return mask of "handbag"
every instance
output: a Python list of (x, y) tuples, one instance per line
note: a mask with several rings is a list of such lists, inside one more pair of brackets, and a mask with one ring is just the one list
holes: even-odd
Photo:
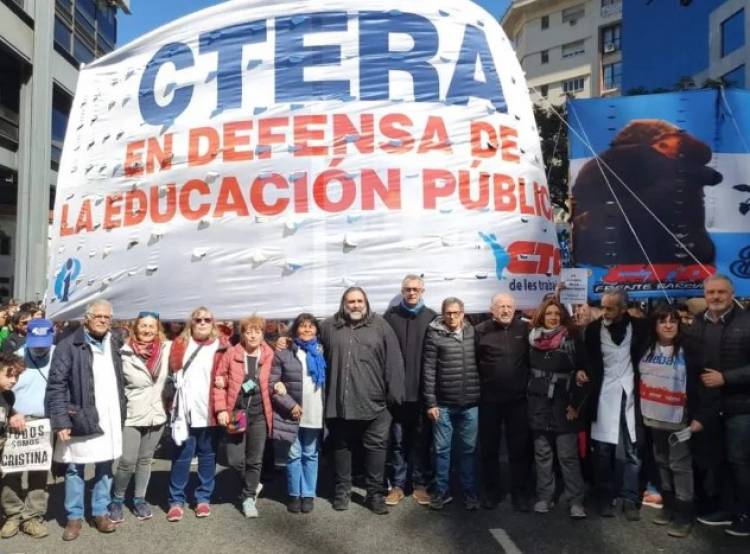
[[(166, 407), (171, 407), (176, 393), (176, 387), (174, 373), (167, 376), (162, 392), (162, 398), (163, 402)], [(183, 376), (203, 346), (201, 343), (196, 350), (192, 354), (182, 368)]]
[(228, 434), (239, 434), (244, 433), (247, 427), (247, 413), (245, 409), (232, 409), (230, 420), (226, 428)]

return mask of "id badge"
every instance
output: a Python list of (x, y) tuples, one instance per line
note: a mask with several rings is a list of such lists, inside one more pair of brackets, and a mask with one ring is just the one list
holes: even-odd
[(243, 382), (242, 387), (243, 392), (246, 394), (250, 393), (252, 391), (257, 388), (257, 386), (253, 379), (248, 379), (247, 381)]

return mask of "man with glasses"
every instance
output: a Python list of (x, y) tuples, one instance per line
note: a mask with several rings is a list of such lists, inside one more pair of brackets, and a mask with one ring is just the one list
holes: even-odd
[(84, 464), (94, 463), (95, 472), (91, 496), (91, 508), (95, 526), (102, 533), (114, 533), (115, 527), (109, 518), (108, 507), (111, 501), (112, 469), (113, 461), (122, 455), (122, 427), (126, 411), (120, 350), (122, 345), (118, 338), (110, 332), (112, 319), (112, 306), (107, 300), (95, 300), (86, 310), (83, 326), (58, 344), (53, 354), (46, 391), (45, 406), (57, 439), (53, 457), (56, 462), (67, 464), (65, 476), (65, 506), (67, 522), (63, 535), (65, 541), (75, 540), (80, 535), (84, 514)]
[(24, 346), (26, 340), (27, 330), (27, 326), (32, 319), (34, 314), (29, 310), (20, 310), (12, 315), (11, 322), (13, 330), (3, 344), (2, 351), (6, 353), (15, 353)]
[(441, 510), (452, 498), (450, 491), (450, 472), (452, 444), (455, 442), (458, 449), (459, 475), (466, 510), (476, 511), (479, 505), (475, 472), (475, 457), (478, 427), (478, 406), (480, 395), (480, 384), (475, 352), (474, 328), (464, 319), (464, 303), (454, 296), (443, 300), (441, 315), (430, 324), (425, 338), (423, 368), (423, 394), (427, 415), (433, 424), (435, 487), (430, 504), (430, 509)]
[(388, 309), (383, 316), (393, 329), (399, 342), (404, 362), (405, 384), (405, 395), (403, 404), (393, 413), (394, 420), (391, 426), (390, 447), (390, 473), (389, 478), (391, 489), (386, 499), (387, 505), (396, 505), (404, 498), (407, 487), (407, 479), (411, 479), (414, 499), (421, 505), (429, 505), (430, 499), (427, 489), (431, 479), (431, 474), (429, 456), (431, 429), (420, 400), (423, 346), (425, 334), (429, 325), (438, 315), (435, 311), (427, 307), (423, 300), (424, 282), (421, 276), (411, 274), (404, 277), (401, 289), (402, 298), (399, 304)]
[(365, 503), (374, 514), (383, 515), (388, 513), (384, 495), (384, 470), (391, 419), (390, 410), (402, 403), (404, 394), (404, 377), (403, 360), (397, 338), (388, 323), (380, 316), (372, 312), (364, 290), (359, 287), (350, 287), (344, 292), (338, 313), (322, 322), (320, 335), (328, 369), (325, 414), (333, 445), (334, 467), (334, 491), (333, 508), (340, 511), (348, 509), (350, 503), (352, 450), (363, 448), (367, 495)]

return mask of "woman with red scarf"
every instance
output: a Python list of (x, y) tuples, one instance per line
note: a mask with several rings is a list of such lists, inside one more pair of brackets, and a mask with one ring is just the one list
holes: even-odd
[(150, 477), (153, 456), (162, 434), (167, 418), (162, 399), (162, 392), (167, 375), (171, 342), (166, 340), (161, 328), (158, 314), (154, 312), (141, 312), (133, 323), (130, 338), (120, 350), (123, 364), (123, 373), (127, 403), (127, 413), (124, 426), (122, 456), (119, 460), (113, 486), (113, 499), (110, 508), (110, 518), (115, 524), (124, 521), (124, 510), (125, 494), (132, 477), (135, 473), (135, 487), (132, 512), (140, 520), (152, 518), (152, 511), (145, 499), (146, 491)]
[(587, 385), (577, 386), (575, 378), (576, 371), (583, 369), (584, 347), (566, 309), (555, 297), (544, 300), (535, 315), (529, 336), (530, 348), (530, 379), (528, 389), (528, 403), (531, 429), (534, 435), (534, 450), (537, 479), (537, 501), (533, 509), (538, 513), (547, 513), (552, 509), (555, 489), (554, 457), (556, 452), (564, 483), (565, 493), (570, 517), (576, 519), (586, 518), (586, 513), (583, 507), (584, 486), (578, 453), (577, 435), (582, 425), (579, 414), (587, 393)]

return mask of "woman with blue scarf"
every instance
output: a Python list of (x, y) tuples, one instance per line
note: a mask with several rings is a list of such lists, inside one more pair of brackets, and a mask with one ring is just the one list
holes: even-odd
[(318, 456), (323, 426), (323, 405), (326, 369), (322, 346), (318, 342), (318, 324), (313, 314), (301, 313), (294, 321), (290, 329), (290, 336), (293, 341), (291, 347), (276, 353), (272, 365), (270, 384), (271, 389), (280, 381), (285, 387), (288, 394), (273, 396), (274, 415), (273, 439), (289, 444), (287, 465), (288, 492), (289, 496), (288, 511), (292, 513), (308, 513), (313, 510), (318, 470)]

